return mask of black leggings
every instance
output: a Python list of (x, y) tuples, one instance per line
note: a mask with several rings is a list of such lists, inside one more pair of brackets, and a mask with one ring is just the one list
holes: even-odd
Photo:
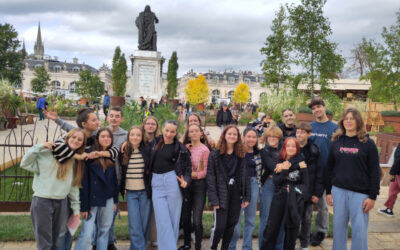
[[(185, 195), (182, 207), (182, 215), (184, 234), (184, 245), (191, 246), (191, 233), (193, 228), (195, 234), (195, 249), (201, 249), (201, 242), (203, 237), (203, 233), (202, 216), (204, 208), (206, 195), (206, 179), (193, 179), (190, 186)], [(193, 214), (193, 226), (192, 223), (192, 212)]]

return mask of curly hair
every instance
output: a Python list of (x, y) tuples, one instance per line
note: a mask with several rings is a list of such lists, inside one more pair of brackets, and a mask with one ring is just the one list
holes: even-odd
[(226, 138), (227, 131), (229, 131), (231, 129), (235, 129), (237, 133), (237, 140), (234, 145), (234, 151), (236, 156), (242, 158), (245, 156), (245, 151), (243, 146), (241, 137), (239, 129), (234, 125), (229, 125), (225, 127), (219, 139), (216, 147), (220, 154), (222, 155), (227, 153), (227, 142), (225, 136)]
[(356, 126), (357, 136), (360, 142), (366, 143), (368, 139), (367, 134), (362, 116), (360, 112), (360, 111), (355, 108), (347, 108), (344, 112), (339, 121), (338, 124), (339, 129), (332, 136), (332, 141), (334, 141), (346, 133), (346, 130), (343, 123), (348, 113), (352, 113), (353, 117), (354, 118), (356, 122)]

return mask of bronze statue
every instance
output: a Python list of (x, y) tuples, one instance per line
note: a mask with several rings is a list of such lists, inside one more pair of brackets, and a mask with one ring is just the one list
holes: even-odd
[(155, 23), (158, 23), (159, 21), (155, 14), (153, 12), (152, 13), (149, 5), (146, 5), (145, 9), (143, 12), (139, 13), (139, 15), (136, 19), (135, 23), (138, 28), (139, 32), (138, 37), (138, 41), (139, 45), (138, 46), (139, 50), (144, 50), (157, 51), (157, 44), (156, 46), (157, 38), (157, 34), (155, 30)]

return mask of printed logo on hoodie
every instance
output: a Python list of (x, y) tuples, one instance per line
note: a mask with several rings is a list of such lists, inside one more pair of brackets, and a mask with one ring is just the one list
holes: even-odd
[(352, 148), (340, 147), (339, 151), (341, 152), (339, 153), (348, 154), (358, 154), (359, 150), (358, 148)]

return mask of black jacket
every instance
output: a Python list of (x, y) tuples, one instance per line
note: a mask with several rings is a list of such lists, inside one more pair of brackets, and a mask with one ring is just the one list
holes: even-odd
[(274, 170), (279, 160), (280, 148), (275, 148), (271, 147), (267, 144), (260, 152), (263, 166), (263, 172), (261, 177), (261, 181), (262, 185), (264, 184), (268, 177), (274, 173)]
[(393, 165), (390, 170), (390, 175), (400, 175), (400, 144), (399, 144), (396, 149), (394, 157), (394, 161)]
[(232, 123), (232, 118), (233, 120), (231, 112), (228, 108), (226, 111), (228, 114), (228, 119), (227, 121), (223, 121), (223, 111), (224, 113), (223, 109), (220, 109), (217, 114), (217, 116), (216, 120), (217, 126), (226, 125), (228, 125)]
[[(227, 208), (228, 198), (228, 182), (229, 180), (223, 165), (222, 156), (218, 150), (214, 150), (210, 153), (208, 161), (206, 180), (207, 181), (208, 199), (212, 206), (219, 206), (222, 208)], [(245, 201), (250, 202), (251, 193), (250, 186), (250, 179), (247, 173), (247, 167), (246, 162), (244, 158), (235, 157), (235, 161), (237, 165), (236, 178), (235, 176), (236, 181), (240, 179), (239, 188), (240, 192), (242, 201), (245, 202)]]
[(343, 135), (336, 140), (332, 142), (329, 153), (324, 179), (326, 191), (326, 194), (331, 194), (332, 185), (344, 189), (369, 195), (369, 198), (375, 200), (380, 191), (380, 171), (379, 158), (377, 148), (373, 140), (369, 138), (365, 143), (360, 141), (357, 136), (350, 137)]
[(318, 147), (309, 139), (306, 145), (300, 151), (303, 155), (305, 157), (305, 161), (307, 165), (307, 170), (309, 178), (309, 184), (308, 188), (310, 195), (310, 197), (314, 195), (319, 198), (321, 198), (323, 194), (324, 190), (323, 175), (323, 170), (319, 163), (319, 155), (320, 155)]
[[(188, 184), (187, 189), (191, 182), (192, 168), (189, 150), (178, 140), (174, 139), (174, 150), (173, 159), (172, 159), (175, 164), (174, 168), (176, 175), (180, 177), (182, 175), (184, 179)], [(148, 196), (151, 197), (151, 181), (153, 170), (154, 162), (156, 154), (155, 148), (160, 139), (162, 135), (157, 138), (148, 144), (152, 147), (150, 153), (150, 155), (148, 167), (145, 171), (145, 173), (148, 173), (147, 184), (149, 186), (150, 192), (148, 192)], [(181, 185), (177, 179), (179, 186)], [(182, 192), (182, 187), (181, 190)]]
[(279, 125), (278, 123), (278, 127), (282, 130), (283, 134), (283, 138), (282, 142), (288, 137), (296, 137), (296, 127), (294, 124), (293, 129), (290, 133), (287, 129), (284, 123), (280, 123)]
[[(151, 148), (147, 147), (143, 144), (141, 144), (139, 148), (139, 150), (142, 155), (144, 162), (145, 165), (144, 178), (145, 189), (149, 194), (151, 189), (150, 184), (148, 181), (149, 179), (149, 171), (145, 171), (149, 169), (148, 165), (150, 160), (150, 152)], [(128, 165), (124, 165), (122, 164), (123, 154), (120, 154), (120, 159), (119, 159), (121, 167), (121, 176), (120, 187), (119, 191), (124, 198), (126, 181), (126, 176)]]

